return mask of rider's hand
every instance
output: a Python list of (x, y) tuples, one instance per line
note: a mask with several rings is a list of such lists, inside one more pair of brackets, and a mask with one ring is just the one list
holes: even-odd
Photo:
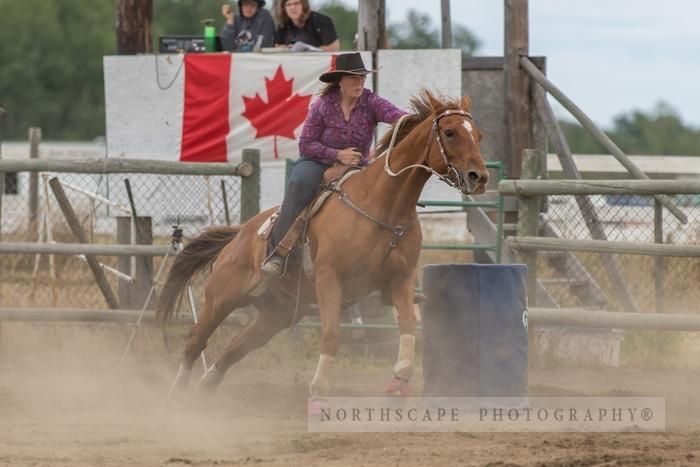
[(228, 24), (233, 24), (234, 20), (234, 12), (229, 3), (222, 5), (222, 14), (226, 19)]
[(337, 160), (338, 160), (345, 165), (357, 165), (359, 162), (362, 155), (356, 148), (352, 147), (353, 148), (347, 148), (339, 151), (337, 156)]

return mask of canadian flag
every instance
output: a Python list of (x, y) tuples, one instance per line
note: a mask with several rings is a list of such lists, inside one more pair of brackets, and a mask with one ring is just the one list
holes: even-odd
[[(318, 77), (333, 67), (336, 54), (322, 52), (261, 54), (243, 53), (137, 55), (133, 56), (105, 56), (104, 61), (107, 151), (110, 158), (126, 158), (192, 161), (237, 161), (244, 148), (260, 149), (263, 160), (294, 158), (298, 156), (298, 138), (308, 111), (323, 84)], [(366, 67), (372, 67), (372, 52), (361, 52)]]
[(298, 154), (297, 140), (310, 106), (323, 84), (318, 79), (319, 75), (334, 67), (334, 55), (309, 53), (296, 55), (286, 54), (265, 55), (259, 54), (191, 54), (185, 56), (184, 69), (184, 101), (182, 117), (182, 134), (179, 160), (189, 162), (222, 162), (239, 158), (242, 148), (257, 148), (268, 158), (296, 158)]

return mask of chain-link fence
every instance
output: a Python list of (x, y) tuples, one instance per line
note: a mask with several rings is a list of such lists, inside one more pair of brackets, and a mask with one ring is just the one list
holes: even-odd
[[(237, 176), (166, 175), (145, 173), (56, 173), (8, 172), (2, 203), (1, 233), (3, 243), (23, 242), (76, 243), (76, 239), (50, 186), (50, 179), (57, 177), (90, 244), (145, 243), (157, 245), (170, 245), (174, 225), (182, 228), (185, 241), (210, 225), (240, 224), (242, 180)], [(16, 307), (105, 308), (105, 300), (84, 257), (79, 255), (1, 254), (0, 259), (0, 307)], [(100, 256), (99, 260), (112, 290), (122, 300), (129, 277), (143, 265), (151, 276), (156, 273), (163, 258), (116, 257)], [(131, 224), (131, 204), (125, 180), (130, 184), (135, 211), (139, 218), (151, 218)]]
[[(537, 274), (541, 284), (554, 301), (561, 307), (579, 307), (626, 311), (624, 305), (624, 294), (628, 295), (637, 310), (643, 312), (700, 313), (700, 260), (692, 257), (658, 257), (622, 254), (609, 254), (607, 262), (603, 253), (539, 252)], [(617, 241), (687, 245), (700, 244), (700, 195), (678, 195), (672, 198), (688, 217), (688, 222), (684, 225), (666, 209), (661, 207), (651, 196), (623, 195), (594, 195), (588, 197), (590, 201), (588, 212), (582, 212), (574, 196), (549, 196), (546, 209), (542, 217), (544, 221), (544, 235), (568, 239), (587, 240), (594, 239), (588, 226), (596, 216), (608, 240)], [(620, 287), (611, 277), (611, 268), (618, 268), (624, 281), (624, 287)]]

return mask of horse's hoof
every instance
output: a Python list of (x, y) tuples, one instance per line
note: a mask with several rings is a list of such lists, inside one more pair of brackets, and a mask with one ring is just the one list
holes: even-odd
[(398, 376), (394, 376), (391, 382), (387, 386), (384, 393), (388, 396), (394, 396), (409, 397), (410, 393), (409, 378), (402, 378)]
[(221, 383), (224, 377), (224, 373), (218, 370), (215, 364), (212, 365), (200, 379), (198, 382), (197, 387), (198, 390), (204, 392), (213, 392)]
[(191, 369), (186, 369), (182, 363), (178, 369), (178, 371), (172, 384), (168, 392), (168, 396), (172, 396), (177, 393), (182, 393), (186, 392), (188, 388), (191, 375)]

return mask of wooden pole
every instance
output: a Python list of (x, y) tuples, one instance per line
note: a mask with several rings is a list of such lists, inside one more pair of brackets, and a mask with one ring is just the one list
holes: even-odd
[(358, 50), (375, 52), (380, 49), (385, 47), (385, 0), (359, 0), (358, 9)]
[(520, 172), (522, 165), (521, 158), (525, 149), (533, 147), (532, 126), (530, 115), (531, 106), (529, 89), (530, 83), (527, 73), (520, 68), (520, 58), (529, 54), (528, 7), (528, 0), (504, 0), (505, 35), (504, 40), (504, 86), (505, 106), (508, 138), (506, 138), (506, 171), (510, 178), (520, 178)]
[(605, 195), (612, 194), (644, 195), (651, 196), (658, 194), (672, 195), (681, 194), (700, 194), (700, 181), (690, 180), (603, 180), (587, 179), (585, 180), (501, 180), (498, 185), (498, 192), (506, 196), (562, 195)]
[[(121, 256), (118, 261), (118, 270), (134, 279), (132, 283), (119, 279), (117, 291), (120, 307), (126, 309), (141, 309), (153, 283), (153, 257), (142, 256), (143, 260), (134, 262), (127, 256)], [(131, 216), (117, 216), (117, 243), (123, 245), (151, 245), (153, 237), (152, 230), (152, 222), (150, 217), (136, 217), (136, 228), (132, 229), (132, 224), (135, 219)], [(136, 240), (132, 243), (132, 230), (136, 234)], [(136, 265), (132, 270), (132, 263)]]
[[(541, 203), (540, 196), (522, 197), (519, 204), (517, 228), (518, 236), (537, 236), (539, 231), (539, 223)], [(527, 265), (528, 269), (527, 276), (527, 283), (528, 305), (533, 307), (536, 303), (537, 277), (537, 250), (532, 250), (526, 251), (524, 250), (519, 252), (519, 256), (522, 262)], [(544, 151), (525, 149), (522, 160), (522, 178), (536, 178), (539, 173), (540, 162), (546, 157)]]
[(256, 149), (244, 149), (242, 153), (242, 161), (252, 166), (254, 169), (251, 175), (241, 178), (240, 221), (241, 224), (260, 212), (260, 151)]
[[(552, 144), (558, 157), (564, 173), (567, 178), (581, 180), (582, 176), (576, 166), (570, 149), (554, 113), (546, 99), (543, 88), (535, 84), (533, 91), (536, 108), (542, 121), (549, 140)], [(602, 254), (601, 259), (607, 274), (619, 295), (625, 311), (632, 312), (639, 312), (629, 290), (620, 266), (616, 258), (609, 254)], [(592, 239), (597, 240), (608, 240), (594, 203), (586, 196), (576, 196), (576, 201), (582, 217), (586, 224)]]
[[(658, 313), (664, 313), (664, 294), (665, 272), (665, 263), (664, 258), (660, 256), (656, 256), (654, 259), (654, 273), (655, 295), (655, 311)], [(656, 244), (663, 244), (663, 207), (658, 200), (654, 200), (654, 240)]]
[[(0, 170), (0, 242), (2, 239), (2, 202), (5, 190), (4, 186), (5, 182), (5, 173)], [(2, 298), (3, 294), (1, 289), (3, 281), (2, 280), (2, 262), (0, 262), (0, 306), (2, 303)], [(0, 161), (2, 161), (2, 135), (1, 131), (2, 127), (0, 124)], [(0, 320), (0, 355), (2, 352), (2, 320)], [(6, 112), (4, 108), (0, 106), (0, 123)]]
[[(700, 316), (692, 314), (615, 313), (596, 310), (568, 310), (532, 307), (528, 309), (528, 326), (549, 326), (582, 327), (606, 329), (634, 329), (700, 332)], [(0, 308), (0, 320), (34, 322), (40, 321), (115, 322), (136, 322), (141, 314), (139, 310), (60, 309), (50, 308)], [(240, 325), (240, 321), (236, 320), (236, 315), (231, 315), (221, 323), (225, 325)], [(188, 324), (192, 322), (192, 316), (183, 316), (171, 325)], [(374, 324), (361, 326), (367, 328), (371, 326), (389, 330), (397, 328), (391, 325)], [(154, 322), (154, 313), (148, 312), (143, 315), (142, 322)], [(304, 320), (297, 326), (308, 327), (317, 327), (321, 324)], [(360, 326), (343, 323), (341, 327), (345, 328), (360, 327)]]
[[(55, 197), (74, 235), (79, 243), (88, 243), (87, 237), (58, 179), (54, 177), (49, 182)], [(91, 255), (85, 255), (88, 264), (94, 276), (98, 286), (109, 308), (114, 309), (118, 309), (118, 302), (112, 291), (105, 275), (96, 258)]]
[[(0, 171), (0, 241), (2, 238), (2, 206), (3, 198), (5, 190), (5, 172)], [(0, 124), (0, 163), (2, 160), (2, 135), (1, 131), (2, 127)], [(4, 108), (0, 106), (0, 122), (1, 122), (6, 112)], [(0, 292), (0, 301), (2, 296)]]
[(153, 0), (116, 0), (116, 27), (117, 53), (121, 55), (130, 55), (142, 53), (150, 53), (152, 49), (151, 26), (153, 15)]
[[(31, 173), (29, 181), (29, 203), (28, 207), (29, 231), (33, 232), (38, 220), (39, 192), (38, 177), (38, 173)], [(34, 160), (39, 159), (39, 147), (42, 135), (41, 128), (34, 127), (30, 127), (28, 135), (30, 146), (29, 160), (30, 159)]]
[(563, 326), (567, 327), (576, 326), (591, 328), (610, 329), (632, 329), (676, 331), (700, 331), (700, 317), (696, 314), (673, 314), (631, 313), (621, 312), (617, 313), (594, 310), (564, 310), (537, 308), (529, 308), (528, 313), (528, 324), (535, 326)]
[(127, 256), (165, 256), (167, 252), (171, 250), (170, 246), (160, 245), (134, 245), (100, 244), (64, 243), (52, 243), (16, 242), (2, 242), (0, 245), (0, 254), (39, 254), (62, 255), (87, 255), (114, 256), (118, 257)]
[[(532, 62), (528, 57), (521, 57), (520, 62), (521, 66), (531, 77), (567, 109), (595, 139), (619, 161), (635, 178), (648, 181), (649, 177), (636, 166), (629, 158), (583, 111), (549, 80)], [(687, 223), (687, 217), (680, 208), (672, 201), (663, 195), (655, 197), (683, 224)]]
[(251, 174), (254, 169), (251, 164), (242, 162), (238, 164), (220, 163), (185, 163), (181, 162), (131, 159), (103, 159), (67, 160), (51, 160), (47, 159), (31, 160), (6, 160), (0, 161), (0, 171), (7, 172), (51, 172), (108, 174), (119, 173), (149, 173), (163, 175), (219, 175), (246, 176)]
[(450, 6), (450, 0), (441, 0), (441, 7), (442, 25), (441, 29), (442, 33), (442, 48), (452, 48), (453, 46), (452, 28)]
[(506, 239), (509, 247), (519, 251), (565, 251), (638, 255), (688, 257), (700, 257), (700, 245), (679, 245), (633, 242), (594, 240), (578, 240), (549, 237), (523, 236), (517, 236)]
[(230, 226), (230, 216), (227, 195), (226, 188), (224, 179), (222, 178), (220, 181), (221, 190), (223, 203), (224, 208), (225, 220), (227, 226)]

